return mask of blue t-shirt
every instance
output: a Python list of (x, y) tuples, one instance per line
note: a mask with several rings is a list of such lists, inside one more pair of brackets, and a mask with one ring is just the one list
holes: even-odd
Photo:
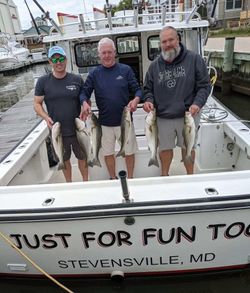
[(141, 89), (136, 79), (132, 68), (125, 64), (117, 63), (115, 65), (109, 68), (100, 65), (93, 69), (89, 74), (86, 80), (84, 85), (84, 89), (80, 96), (81, 105), (85, 101), (89, 100), (94, 90), (96, 103), (99, 111), (99, 124), (106, 126), (121, 126), (121, 121), (123, 109), (129, 102), (129, 95), (130, 91), (133, 92), (134, 96), (137, 96), (141, 98), (142, 94)]

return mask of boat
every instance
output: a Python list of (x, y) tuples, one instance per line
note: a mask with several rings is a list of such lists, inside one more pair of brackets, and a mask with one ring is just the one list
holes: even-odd
[(19, 43), (12, 38), (9, 34), (1, 32), (0, 35), (0, 70), (8, 68), (12, 68), (13, 66), (23, 64), (23, 63), (28, 61), (28, 58), (30, 53), (28, 49), (24, 47)]
[[(249, 238), (250, 232), (250, 130), (247, 124), (232, 113), (214, 97), (212, 91), (204, 107), (198, 137), (194, 175), (186, 175), (176, 153), (168, 177), (161, 177), (159, 168), (153, 166), (147, 167), (150, 156), (145, 135), (145, 113), (141, 108), (133, 115), (139, 149), (136, 158), (134, 179), (127, 179), (123, 160), (117, 157), (117, 171), (120, 180), (108, 180), (108, 174), (105, 168), (94, 167), (89, 169), (89, 182), (81, 182), (76, 163), (73, 167), (73, 183), (65, 183), (60, 171), (49, 163), (47, 141), (49, 132), (44, 121), (40, 121), (34, 128), (0, 163), (0, 276), (25, 278), (30, 277), (44, 277), (44, 271), (57, 278), (126, 277), (215, 272), (249, 268), (250, 258)], [(195, 4), (184, 10), (182, 1), (176, 1), (170, 12), (164, 3), (160, 11), (151, 7), (149, 13), (138, 14), (138, 4), (134, 1), (133, 25), (112, 26), (111, 7), (106, 5), (107, 18), (96, 20), (86, 25), (83, 15), (79, 16), (80, 22), (71, 24), (77, 29), (64, 30), (60, 26), (49, 36), (43, 38), (44, 44), (58, 44), (66, 50), (69, 61), (68, 70), (81, 74), (85, 78), (89, 69), (97, 64), (97, 42), (104, 36), (112, 37), (117, 47), (117, 60), (132, 66), (140, 83), (142, 83), (149, 64), (159, 53), (159, 32), (164, 25), (171, 25), (177, 29), (187, 47), (202, 55), (209, 27), (209, 21), (201, 18), (197, 11), (200, 6)], [(212, 85), (216, 78), (216, 71), (208, 64)], [(100, 152), (101, 165), (104, 166), (103, 156)], [(121, 15), (122, 20), (132, 15)], [(183, 2), (190, 5), (191, 0)], [(98, 28), (98, 21), (103, 25)], [(122, 22), (115, 20), (115, 24)]]

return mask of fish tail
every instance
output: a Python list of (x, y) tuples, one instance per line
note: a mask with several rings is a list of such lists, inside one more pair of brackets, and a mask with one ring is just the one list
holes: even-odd
[(65, 169), (65, 166), (63, 162), (59, 162), (58, 165), (58, 170), (62, 170)]
[(121, 149), (116, 155), (116, 157), (123, 156), (121, 157), (125, 157), (125, 150)]
[(189, 164), (193, 164), (194, 162), (193, 157), (192, 159), (191, 155), (187, 156), (185, 156), (185, 157), (182, 161), (185, 163)]
[(88, 161), (87, 163), (89, 167), (93, 167), (93, 162), (92, 161)]
[(157, 157), (153, 157), (155, 158), (150, 158), (148, 165), (148, 167), (153, 165), (157, 167), (159, 167), (159, 163)]
[(100, 162), (99, 159), (100, 158), (94, 158), (91, 163), (92, 163), (92, 167), (95, 166), (102, 167)]

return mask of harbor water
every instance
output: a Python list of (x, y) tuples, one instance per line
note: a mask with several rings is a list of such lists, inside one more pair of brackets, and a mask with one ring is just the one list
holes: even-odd
[[(113, 281), (109, 279), (105, 280), (95, 280), (91, 279), (87, 280), (60, 280), (66, 287), (76, 293), (92, 293), (99, 292), (104, 293), (108, 292), (131, 293), (162, 292), (173, 293), (250, 293), (250, 269), (233, 272), (199, 275), (188, 275), (184, 276), (127, 278), (120, 283)], [(0, 76), (0, 118), (5, 111), (33, 89), (36, 79), (45, 73), (45, 64), (34, 66), (16, 75), (8, 76)], [(51, 281), (46, 279), (42, 280), (35, 280), (31, 279), (21, 280), (11, 280), (2, 278), (0, 281), (0, 293), (53, 293), (66, 292)], [(215, 89), (215, 96), (221, 100), (231, 111), (235, 113), (243, 120), (250, 120), (250, 97), (234, 93), (226, 97), (222, 97), (219, 89)]]

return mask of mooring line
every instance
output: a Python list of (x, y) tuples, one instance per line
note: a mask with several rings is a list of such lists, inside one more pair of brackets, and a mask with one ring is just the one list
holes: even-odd
[(6, 236), (1, 232), (0, 231), (0, 235), (4, 240), (6, 242), (20, 254), (29, 262), (39, 271), (53, 282), (64, 290), (69, 293), (74, 293), (74, 292), (66, 287), (58, 281), (45, 271), (37, 264), (28, 256), (22, 251)]

